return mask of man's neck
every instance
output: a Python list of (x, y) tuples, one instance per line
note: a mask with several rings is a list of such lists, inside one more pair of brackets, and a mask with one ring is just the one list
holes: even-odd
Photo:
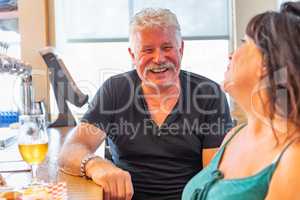
[(142, 84), (143, 91), (144, 95), (144, 98), (147, 103), (148, 110), (149, 110), (151, 114), (151, 118), (155, 121), (155, 123), (159, 126), (164, 123), (167, 117), (175, 106), (179, 98), (181, 90), (179, 78), (178, 81), (173, 85), (169, 87), (150, 87), (145, 84)]
[(173, 98), (178, 99), (179, 95), (181, 91), (180, 81), (179, 78), (178, 79), (174, 84), (167, 86), (158, 86), (146, 84), (142, 83), (142, 85), (143, 93), (146, 99), (158, 100), (159, 102), (161, 99), (168, 98)]

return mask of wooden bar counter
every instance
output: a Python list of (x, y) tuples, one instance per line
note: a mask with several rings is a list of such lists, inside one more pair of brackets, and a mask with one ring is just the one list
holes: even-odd
[[(54, 182), (52, 183), (61, 182), (66, 182), (67, 184), (68, 199), (73, 200), (102, 200), (103, 195), (102, 192), (102, 188), (91, 181), (86, 179), (65, 174), (58, 169), (58, 154), (65, 139), (75, 128), (64, 127), (62, 128), (48, 128), (49, 142), (48, 154), (46, 160), (39, 166), (37, 174), (38, 178), (47, 182)], [(4, 176), (8, 184), (9, 185), (18, 186), (25, 185), (30, 182), (31, 178), (31, 172), (19, 172), (17, 173), (13, 173), (5, 174)]]

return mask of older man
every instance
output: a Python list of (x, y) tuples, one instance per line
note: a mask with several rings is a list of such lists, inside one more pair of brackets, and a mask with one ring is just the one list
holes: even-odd
[[(225, 132), (231, 125), (231, 121), (226, 100), (218, 85), (207, 78), (181, 70), (180, 69), (184, 46), (176, 16), (167, 9), (145, 9), (134, 16), (130, 28), (130, 43), (129, 53), (136, 69), (110, 78), (102, 86), (98, 91), (90, 107), (76, 131), (63, 147), (60, 158), (60, 166), (66, 173), (88, 177), (103, 187), (105, 194), (105, 199), (125, 199), (150, 200), (180, 199), (182, 190), (187, 181), (201, 169), (207, 160), (208, 162), (216, 149), (221, 143)], [(111, 150), (113, 163), (93, 154), (107, 136)]]

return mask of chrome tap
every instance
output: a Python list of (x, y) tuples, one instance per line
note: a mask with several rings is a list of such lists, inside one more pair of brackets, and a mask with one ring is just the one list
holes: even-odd
[(32, 87), (32, 68), (30, 65), (19, 60), (2, 54), (0, 54), (0, 73), (7, 73), (13, 75), (15, 75), (21, 78), (21, 92), (22, 98), (21, 96), (22, 101), (22, 105), (21, 112), (23, 114), (31, 114), (31, 113), (33, 106), (34, 99)]

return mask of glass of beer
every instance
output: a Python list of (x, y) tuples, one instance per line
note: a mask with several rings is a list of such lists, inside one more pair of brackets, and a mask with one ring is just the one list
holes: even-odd
[(32, 180), (31, 185), (37, 185), (40, 183), (37, 179), (37, 169), (39, 164), (43, 162), (46, 157), (48, 149), (48, 138), (45, 123), (45, 119), (44, 115), (38, 114), (34, 114), (32, 115), (24, 115), (20, 116), (19, 120), (20, 126), (18, 139), (18, 143), (19, 151), (24, 161), (31, 165), (32, 171)]

